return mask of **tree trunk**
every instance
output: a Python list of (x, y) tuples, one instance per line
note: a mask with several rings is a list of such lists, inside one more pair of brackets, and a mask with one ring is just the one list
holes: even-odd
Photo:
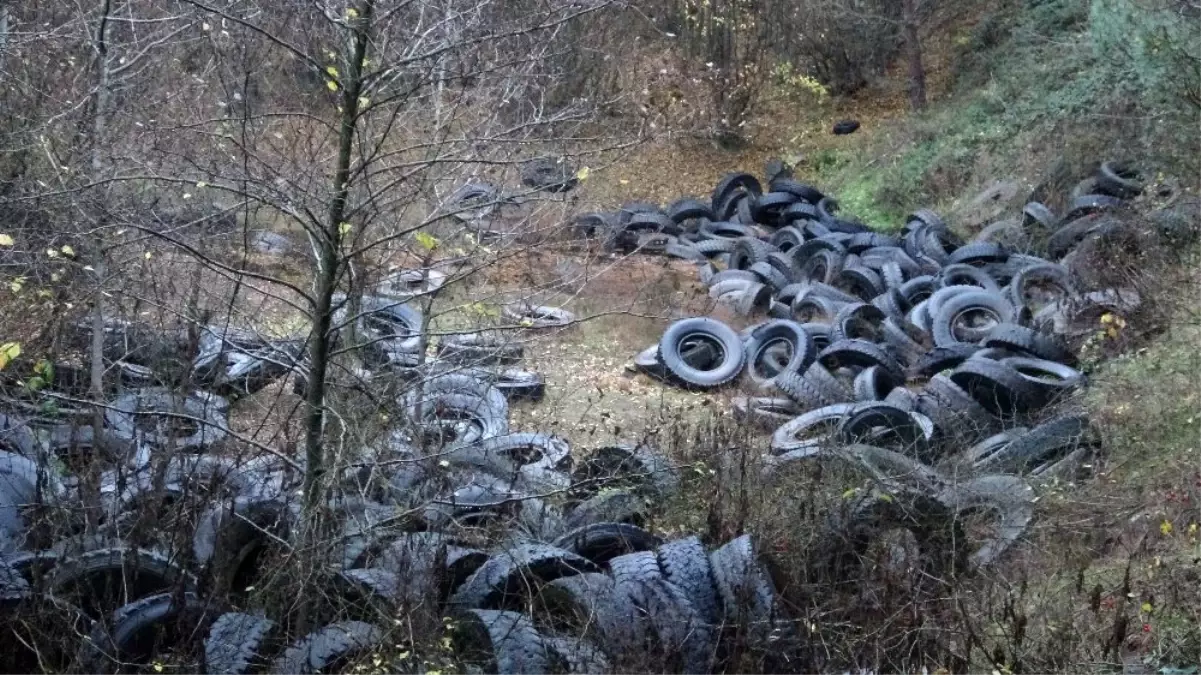
[(919, 27), (916, 4), (918, 0), (902, 0), (903, 34), (907, 53), (909, 76), (909, 95), (912, 108), (916, 111), (924, 110), (926, 106), (926, 80), (921, 47), (918, 31)]
[(353, 39), (342, 87), (339, 145), (334, 175), (333, 191), (324, 232), (320, 242), (319, 272), (315, 292), (315, 311), (308, 378), (306, 436), (306, 465), (303, 492), (305, 513), (314, 513), (321, 500), (321, 480), (326, 472), (323, 434), (326, 381), (332, 337), (330, 333), (332, 300), (339, 278), (341, 241), (350, 192), (349, 184), (362, 81), (362, 67), (367, 52), (374, 2), (368, 0), (352, 23)]

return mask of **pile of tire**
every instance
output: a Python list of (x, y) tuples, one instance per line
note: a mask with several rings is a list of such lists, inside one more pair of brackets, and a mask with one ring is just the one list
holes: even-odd
[[(521, 344), (496, 331), (444, 336), (425, 364), (407, 357), (422, 323), (410, 308), (372, 297), (354, 320), (374, 341), (372, 366), (401, 380), (400, 423), (345, 470), (325, 501), (337, 535), (302, 553), (296, 549), (303, 523), (298, 490), (304, 462), (234, 438), (228, 421), (231, 407), (297, 366), (299, 344), (261, 339), (246, 331), (203, 328), (192, 377), (211, 389), (178, 390), (116, 382), (97, 437), (85, 372), (63, 364), (23, 406), (0, 418), (0, 579), (5, 634), (14, 636), (0, 660), (1, 672), (67, 671), (106, 672), (153, 668), (168, 652), (188, 661), (185, 669), (213, 673), (334, 671), (381, 648), (393, 617), (418, 606), (456, 612), (455, 657), (495, 672), (522, 672), (540, 662), (563, 672), (584, 672), (626, 653), (624, 646), (545, 627), (525, 632), (525, 643), (495, 631), (505, 621), (529, 622), (509, 614), (508, 590), (611, 567), (613, 558), (655, 552), (663, 542), (643, 528), (679, 485), (678, 471), (650, 446), (609, 446), (576, 457), (566, 439), (545, 434), (509, 432), (509, 400), (542, 397), (542, 378), (514, 367), (524, 355)], [(293, 617), (253, 611), (255, 587), (268, 586), (277, 567), (299, 553), (313, 572), (311, 595), (321, 600), (319, 629), (290, 635)], [(625, 582), (625, 602), (613, 611), (691, 612), (683, 592), (666, 583), (670, 562), (655, 582), (649, 567)], [(124, 352), (141, 353), (153, 331), (119, 331)], [(509, 313), (540, 317), (535, 328), (565, 320), (562, 314), (521, 305)], [(76, 631), (88, 636), (81, 647), (60, 637)], [(525, 654), (510, 662), (509, 648)], [(60, 401), (51, 414), (42, 404)]]
[[(1025, 528), (1032, 493), (1023, 479), (1074, 478), (1098, 451), (1099, 442), (1085, 417), (1062, 410), (1086, 381), (1071, 345), (1085, 332), (1096, 333), (1103, 313), (1125, 318), (1138, 309), (1139, 297), (1129, 289), (1087, 288), (1069, 266), (1075, 248), (1121, 229), (1121, 220), (1108, 216), (1141, 190), (1134, 170), (1105, 162), (1096, 175), (1077, 188), (1062, 218), (1040, 203), (1027, 204), (1021, 219), (988, 226), (972, 241), (963, 241), (934, 211), (914, 211), (896, 234), (883, 234), (838, 214), (836, 199), (791, 178), (776, 178), (765, 192), (756, 177), (740, 172), (723, 177), (708, 202), (686, 197), (661, 210), (651, 205), (629, 204), (616, 214), (586, 214), (576, 222), (594, 224), (612, 250), (660, 254), (694, 261), (711, 296), (744, 316), (767, 314), (767, 319), (739, 333), (718, 319), (697, 316), (672, 323), (659, 341), (636, 356), (635, 365), (648, 375), (689, 389), (711, 389), (745, 382), (756, 394), (734, 399), (735, 414), (772, 432), (769, 474), (793, 462), (833, 457), (859, 465), (877, 478), (908, 476), (891, 482), (934, 497), (931, 508), (977, 508), (982, 501), (1005, 505), (1006, 531), (977, 562), (991, 562)], [(1031, 250), (1045, 240), (1044, 257), (1014, 251), (1015, 239)]]

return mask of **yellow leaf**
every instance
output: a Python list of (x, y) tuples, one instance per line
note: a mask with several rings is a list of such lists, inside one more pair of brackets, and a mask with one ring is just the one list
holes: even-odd
[(47, 298), (52, 296), (52, 292), (46, 289), (39, 289), (36, 294), (39, 298)]
[(854, 496), (856, 492), (856, 488), (850, 488), (843, 493), (842, 498), (845, 499), (849, 499)]
[(10, 342), (0, 345), (0, 370), (7, 366), (8, 363), (20, 356), (21, 352), (20, 344), (16, 342)]
[(162, 673), (164, 668), (162, 664), (158, 662), (153, 662), (152, 666), (156, 673)]
[(432, 250), (436, 248), (439, 242), (437, 238), (426, 232), (418, 232), (415, 236), (417, 243), (427, 250)]
[(46, 251), (46, 255), (51, 258), (56, 258), (59, 256), (59, 252), (52, 249), (47, 249)]
[(1189, 525), (1188, 532), (1191, 535), (1196, 535), (1198, 532), (1198, 523), (1193, 523)]
[(364, 108), (368, 107), (370, 103), (370, 99), (366, 97), (360, 97), (358, 100), (358, 104), (360, 108)]
[(586, 166), (578, 170), (576, 174), (577, 179), (582, 182), (587, 180), (590, 174), (590, 168)]
[(63, 245), (60, 250), (63, 254), (69, 257), (74, 257), (75, 253), (74, 249), (69, 245)]
[(14, 239), (10, 235), (6, 234), (0, 234), (0, 246), (4, 246), (9, 247), (14, 245)]
[(1141, 612), (1146, 613), (1151, 613), (1153, 610), (1153, 605), (1149, 602), (1144, 602), (1140, 608)]
[(352, 19), (357, 18), (359, 14), (356, 9), (352, 8), (348, 8), (346, 12), (347, 17)]
[(336, 60), (337, 56), (337, 54), (333, 51), (328, 51), (327, 50), (326, 55), (329, 60)]
[(329, 79), (326, 84), (327, 88), (332, 91), (337, 91), (338, 87), (337, 83)]
[(15, 294), (18, 294), (22, 291), (26, 278), (22, 276), (23, 277), (18, 277), (11, 281), (9, 286), (11, 291)]
[(207, 182), (203, 181), (200, 181), (196, 183), (196, 187), (202, 189), (208, 186)]
[(327, 66), (325, 70), (331, 77), (335, 78), (339, 77), (339, 73), (336, 67), (332, 66)]
[(345, 237), (352, 231), (353, 227), (351, 223), (347, 222), (343, 222), (339, 224), (338, 232), (340, 236)]
[(622, 185), (627, 185), (629, 184), (629, 180), (627, 179), (619, 179), (619, 183)]
[(1171, 522), (1165, 519), (1160, 526), (1160, 530), (1163, 535), (1167, 536), (1171, 534), (1173, 530), (1173, 526)]
[(150, 260), (152, 257), (152, 256), (151, 252), (147, 252), (143, 255), (146, 260)]

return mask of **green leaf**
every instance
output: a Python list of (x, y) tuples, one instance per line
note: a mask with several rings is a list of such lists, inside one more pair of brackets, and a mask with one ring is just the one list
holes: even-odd
[(39, 376), (35, 376), (28, 379), (25, 384), (25, 388), (32, 392), (36, 392), (42, 389), (45, 385), (45, 380)]
[(439, 242), (437, 238), (426, 232), (419, 232), (414, 236), (417, 243), (427, 250), (432, 251), (438, 246)]

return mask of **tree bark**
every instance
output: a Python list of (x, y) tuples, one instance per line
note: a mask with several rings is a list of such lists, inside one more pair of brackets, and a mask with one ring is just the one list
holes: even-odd
[(306, 436), (306, 466), (303, 490), (305, 513), (314, 513), (320, 503), (322, 479), (326, 470), (323, 432), (325, 413), (326, 382), (332, 339), (330, 334), (332, 298), (336, 290), (342, 260), (340, 256), (341, 242), (350, 189), (349, 185), (362, 82), (362, 69), (369, 43), (369, 36), (375, 0), (367, 0), (351, 23), (353, 34), (352, 47), (346, 67), (346, 78), (339, 83), (342, 88), (338, 151), (334, 174), (333, 191), (324, 232), (319, 245), (320, 267), (316, 284), (314, 325), (311, 344), (308, 378)]
[(915, 111), (925, 110), (926, 104), (926, 78), (919, 35), (919, 20), (917, 14), (917, 0), (902, 0), (902, 11), (903, 33), (907, 55), (909, 75), (909, 95), (911, 106)]

